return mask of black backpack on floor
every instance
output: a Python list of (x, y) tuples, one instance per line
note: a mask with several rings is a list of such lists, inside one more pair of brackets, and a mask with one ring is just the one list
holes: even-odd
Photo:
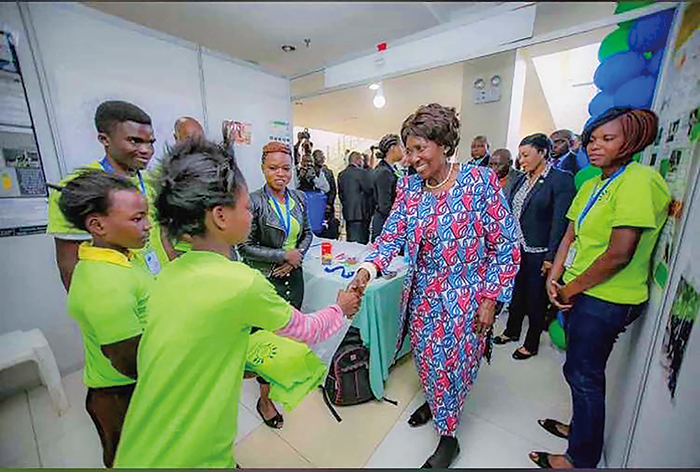
[[(322, 388), (324, 401), (338, 423), (342, 420), (333, 405), (342, 406), (350, 406), (365, 403), (375, 399), (371, 389), (369, 373), (369, 363), (370, 355), (369, 351), (362, 342), (359, 330), (351, 326), (332, 359), (331, 364), (325, 383)], [(382, 400), (392, 404), (397, 405), (395, 401), (384, 398)]]

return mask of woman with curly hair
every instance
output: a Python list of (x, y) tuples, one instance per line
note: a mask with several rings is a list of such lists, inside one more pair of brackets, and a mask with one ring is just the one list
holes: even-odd
[(408, 333), (419, 376), (427, 401), (412, 414), (409, 420), (411, 426), (422, 426), (432, 419), (441, 438), (436, 450), (424, 464), (423, 468), (447, 468), (460, 452), (456, 433), (466, 397), (476, 378), (482, 357), (490, 354), (492, 325), (494, 321), (497, 302), (509, 302), (520, 258), (516, 226), (495, 173), (488, 168), (469, 165), (460, 166), (452, 160), (459, 142), (460, 124), (454, 109), (435, 104), (421, 107), (404, 121), (400, 135), (411, 163), (418, 174), (399, 180), (396, 198), (383, 230), (350, 286), (360, 294), (403, 248), (409, 260), (399, 313), (400, 328), (399, 349)]

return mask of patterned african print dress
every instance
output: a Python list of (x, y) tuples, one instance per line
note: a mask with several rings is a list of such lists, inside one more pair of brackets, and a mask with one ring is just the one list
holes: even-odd
[(424, 190), (418, 174), (399, 180), (395, 203), (379, 238), (373, 245), (374, 251), (366, 258), (380, 270), (385, 269), (403, 247), (410, 258), (404, 283), (399, 318), (400, 334), (397, 344), (397, 353), (408, 333), (421, 383), (434, 418), (435, 427), (440, 435), (454, 436), (466, 397), (476, 378), (481, 360), (489, 341), (475, 332), (475, 322), (479, 303), (484, 297), (508, 303), (512, 295), (513, 283), (519, 267), (520, 255), (516, 226), (497, 178), (489, 168), (466, 165), (461, 167), (454, 186), (438, 196)]

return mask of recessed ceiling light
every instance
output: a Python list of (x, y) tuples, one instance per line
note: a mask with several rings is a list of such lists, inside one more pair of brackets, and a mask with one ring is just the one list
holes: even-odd
[(283, 45), (281, 47), (283, 51), (288, 53), (296, 50), (296, 47), (292, 45)]
[(378, 90), (380, 86), (380, 83), (373, 83), (369, 85), (370, 90)]

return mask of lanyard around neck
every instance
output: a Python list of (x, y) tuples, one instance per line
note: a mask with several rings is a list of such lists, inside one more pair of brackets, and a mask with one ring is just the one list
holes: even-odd
[(273, 203), (278, 219), (282, 227), (285, 234), (285, 238), (289, 236), (290, 231), (291, 227), (291, 222), (289, 197), (289, 193), (285, 188), (285, 199), (286, 221), (285, 219), (276, 197), (269, 192), (268, 194)]
[[(116, 173), (114, 167), (105, 155), (99, 162), (101, 166), (104, 171), (110, 174)], [(136, 176), (138, 177), (140, 190), (142, 194), (146, 194), (145, 184), (142, 176), (139, 170), (136, 170)]]
[(580, 229), (586, 217), (591, 210), (595, 205), (606, 188), (619, 176), (626, 170), (627, 164), (619, 168), (607, 179), (599, 190), (597, 190), (597, 183), (590, 198), (587, 204), (584, 208), (579, 217), (577, 222), (578, 224), (578, 228)]

